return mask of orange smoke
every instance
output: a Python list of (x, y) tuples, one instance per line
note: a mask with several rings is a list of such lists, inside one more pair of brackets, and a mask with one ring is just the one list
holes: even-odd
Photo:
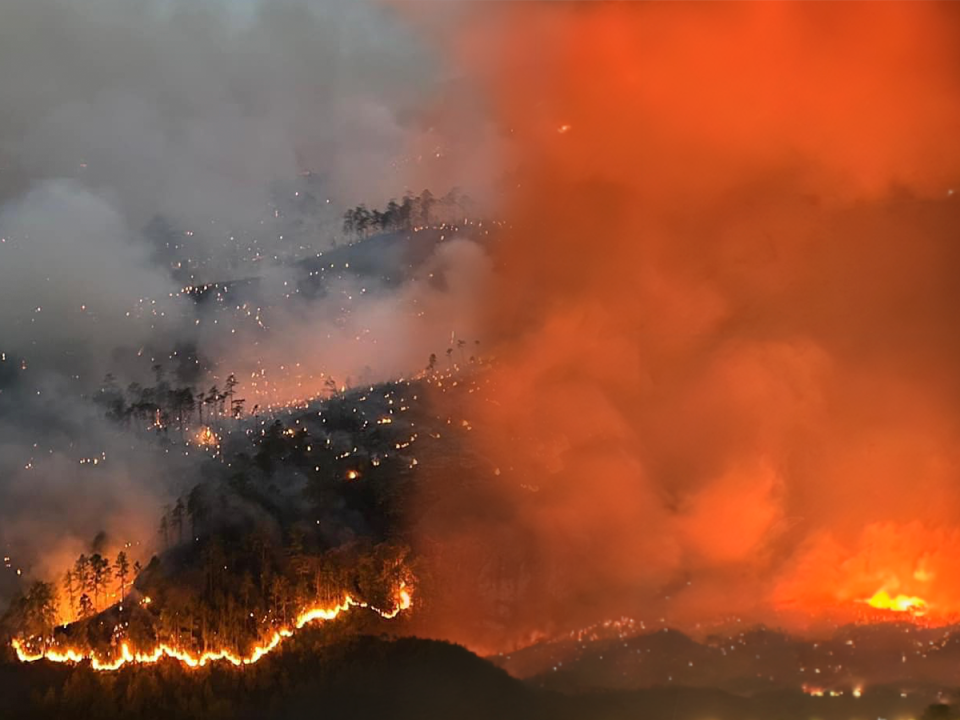
[[(462, 503), (459, 518), (424, 530), (460, 553), (442, 566), (457, 597), (443, 631), (484, 648), (620, 615), (660, 618), (690, 628), (733, 615), (756, 621), (838, 612), (854, 618), (878, 592), (928, 599), (930, 610), (960, 609), (960, 583), (944, 572), (917, 581), (916, 568), (960, 528), (960, 343), (957, 339), (960, 205), (951, 188), (960, 188), (960, 16), (956, 7), (930, 4), (636, 3), (478, 3), (469, 7), (451, 53), (488, 94), (511, 149), (505, 209), (511, 230), (498, 248), (499, 275), (488, 291), (487, 331), (500, 338), (493, 390), (472, 408), (474, 451), (498, 471), (484, 477), (485, 502)], [(872, 543), (877, 532), (912, 539), (908, 547)]]

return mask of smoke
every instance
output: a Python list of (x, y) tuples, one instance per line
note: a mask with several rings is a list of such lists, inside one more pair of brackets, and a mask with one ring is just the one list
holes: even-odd
[[(112, 544), (141, 541), (146, 553), (155, 537), (156, 512), (191, 481), (187, 457), (112, 427), (91, 403), (106, 373), (116, 374), (117, 386), (152, 382), (152, 365), (173, 363), (203, 389), (235, 371), (252, 407), (261, 392), (268, 404), (322, 391), (322, 377), (377, 380), (418, 370), (452, 333), (465, 331), (453, 314), (470, 305), (471, 276), (484, 271), (477, 247), (448, 243), (424, 265), (424, 274), (397, 289), (356, 273), (328, 283), (324, 297), (302, 298), (293, 290), (303, 279), (293, 260), (329, 251), (339, 238), (341, 212), (357, 202), (377, 206), (404, 193), (413, 179), (443, 193), (450, 185), (471, 186), (448, 159), (463, 147), (475, 152), (472, 134), (445, 135), (446, 122), (425, 120), (420, 107), (451, 79), (395, 11), (372, 2), (229, 2), (12, 0), (3, 5), (0, 42), (0, 252), (0, 547), (12, 560), (0, 578), (0, 597), (10, 591), (15, 566), (32, 576), (48, 575), (105, 529)], [(232, 289), (240, 303), (198, 303), (181, 290), (184, 285), (244, 280)], [(462, 277), (444, 299), (427, 274), (443, 269)]]
[(153, 513), (171, 487), (160, 467), (172, 473), (178, 464), (158, 449), (121, 436), (84, 397), (109, 368), (110, 351), (122, 344), (146, 341), (152, 326), (142, 320), (143, 297), (167, 297), (174, 288), (169, 279), (152, 268), (147, 250), (129, 242), (129, 230), (109, 199), (70, 180), (40, 182), (22, 197), (0, 208), (0, 488), (0, 542), (8, 560), (0, 591), (6, 593), (15, 571), (49, 573), (61, 569), (65, 556), (88, 550), (94, 535), (106, 528), (110, 545), (145, 542), (138, 552), (147, 552), (152, 537)]
[(438, 76), (404, 27), (370, 3), (284, 2), (233, 8), (227, 3), (148, 2), (136, 4), (96, 0), (79, 5), (53, 0), (10, 3), (4, 10), (1, 83), (9, 106), (0, 129), (4, 166), (4, 191), (9, 193), (42, 177), (81, 177), (86, 184), (110, 186), (125, 213), (144, 222), (157, 212), (196, 230), (215, 223), (236, 228), (258, 220), (257, 211), (266, 206), (271, 181), (293, 177), (303, 169), (321, 169), (336, 179), (328, 191), (352, 203), (395, 194), (399, 178), (390, 168), (411, 130), (409, 111)]
[(23, 197), (4, 205), (0, 214), (0, 233), (3, 255), (0, 270), (0, 325), (4, 333), (3, 341), (10, 348), (73, 346), (86, 342), (109, 349), (119, 343), (142, 341), (150, 330), (128, 316), (137, 309), (142, 298), (163, 298), (178, 289), (152, 266), (146, 248), (129, 242), (130, 232), (109, 199), (93, 192), (70, 180), (41, 182)]
[[(218, 309), (202, 314), (202, 332), (197, 337), (198, 344), (210, 357), (225, 358), (221, 366), (243, 381), (248, 410), (256, 403), (262, 408), (290, 405), (328, 394), (331, 388), (354, 387), (417, 374), (427, 366), (430, 354), (440, 354), (458, 338), (475, 340), (483, 334), (480, 324), (482, 293), (493, 272), (487, 250), (480, 243), (454, 235), (430, 248), (424, 259), (410, 270), (401, 256), (394, 257), (391, 248), (410, 249), (406, 241), (392, 233), (373, 241), (370, 249), (359, 243), (342, 253), (328, 253), (300, 264), (298, 273), (285, 266), (262, 273), (258, 287), (248, 295), (239, 290), (230, 302), (258, 306), (261, 322), (241, 322), (229, 315), (213, 325)], [(386, 281), (379, 271), (395, 273), (407, 269), (410, 274), (397, 281)]]
[(498, 273), (487, 294), (487, 331), (501, 337), (492, 392), (471, 408), (476, 453), (489, 461), (488, 491), (459, 506), (457, 520), (431, 519), (424, 534), (463, 551), (454, 561), (434, 560), (454, 600), (437, 622), (440, 632), (488, 649), (626, 614), (696, 630), (733, 618), (801, 626), (855, 617), (876, 590), (921, 595), (942, 618), (957, 611), (957, 583), (949, 569), (960, 523), (958, 485), (958, 254), (960, 159), (956, 10), (942, 5), (482, 3), (474, 5), (449, 52), (486, 85), (499, 122), (513, 132), (509, 162), (520, 170), (508, 197), (509, 236), (498, 248)]

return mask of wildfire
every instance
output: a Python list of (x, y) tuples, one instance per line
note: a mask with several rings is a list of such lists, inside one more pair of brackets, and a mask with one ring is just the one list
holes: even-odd
[(198, 430), (194, 437), (194, 441), (198, 446), (205, 447), (215, 447), (219, 446), (220, 440), (216, 433), (209, 426), (204, 426)]
[(885, 590), (879, 590), (870, 598), (864, 601), (873, 608), (898, 612), (906, 612), (916, 615), (923, 615), (927, 604), (923, 599), (919, 597), (900, 594), (892, 596)]
[(396, 592), (395, 605), (392, 610), (382, 610), (347, 595), (341, 603), (330, 608), (312, 607), (301, 612), (292, 626), (277, 629), (267, 642), (254, 647), (249, 655), (241, 656), (227, 649), (209, 650), (198, 655), (161, 643), (149, 652), (134, 652), (126, 641), (121, 644), (119, 656), (112, 659), (103, 659), (92, 653), (73, 648), (51, 649), (35, 653), (30, 651), (20, 639), (13, 639), (12, 646), (21, 662), (34, 662), (44, 659), (58, 663), (78, 663), (89, 660), (92, 668), (99, 671), (114, 671), (127, 664), (153, 664), (165, 657), (175, 659), (190, 668), (197, 668), (216, 661), (225, 661), (235, 666), (251, 665), (278, 647), (283, 641), (308, 624), (319, 621), (332, 621), (353, 607), (369, 609), (386, 619), (392, 619), (412, 606), (412, 594), (403, 583)]

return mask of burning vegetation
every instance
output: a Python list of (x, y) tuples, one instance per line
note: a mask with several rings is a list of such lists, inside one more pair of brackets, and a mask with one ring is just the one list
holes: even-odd
[[(447, 143), (438, 128), (460, 119), (460, 88), (445, 82), (435, 107), (399, 82), (389, 89), (410, 102), (373, 136), (388, 137), (411, 116), (422, 121), (402, 154), (362, 172), (445, 178), (457, 148), (491, 132), (497, 136), (491, 212), (458, 189), (387, 194), (362, 202), (307, 166), (333, 145), (300, 135), (293, 117), (315, 117), (313, 80), (287, 88), (299, 62), (268, 67), (279, 88), (247, 88), (231, 73), (170, 106), (201, 111), (212, 88), (229, 88), (230, 100), (195, 126), (141, 109), (163, 104), (151, 97), (99, 108), (103, 118), (147, 118), (129, 125), (175, 129), (145, 143), (123, 136), (123, 153), (96, 152), (113, 126), (87, 135), (65, 164), (89, 149), (101, 160), (56, 183), (40, 173), (0, 218), (0, 331), (17, 341), (0, 352), (1, 467), (25, 516), (43, 517), (30, 494), (47, 482), (64, 523), (72, 513), (54, 478), (119, 478), (137, 492), (102, 492), (101, 498), (137, 498), (137, 513), (110, 508), (109, 531), (80, 547), (78, 522), (50, 552), (21, 563), (4, 553), (4, 578), (18, 590), (1, 623), (18, 671), (100, 673), (99, 689), (181, 670), (242, 685), (249, 675), (300, 662), (295, 638), (352, 637), (354, 629), (459, 641), (546, 692), (691, 687), (754, 697), (789, 687), (807, 718), (828, 699), (864, 705), (875, 697), (907, 716), (906, 699), (938, 700), (960, 659), (956, 625), (960, 617), (960, 384), (958, 374), (960, 188), (958, 10), (941, 5), (723, 4), (594, 3), (455, 3), (453, 32), (425, 30), (489, 108), (491, 128)], [(89, 107), (76, 101), (16, 124), (37, 133), (10, 143), (0, 121), (0, 147), (28, 147), (14, 174), (47, 165), (42, 149)], [(189, 143), (175, 154), (185, 167), (130, 195), (145, 173), (125, 163), (129, 147), (176, 147), (175, 137), (228, 138), (206, 155)], [(255, 35), (301, 37), (288, 7), (251, 21), (251, 56), (203, 65), (253, 68), (265, 55)], [(185, 179), (212, 187), (209, 168), (225, 168), (221, 204), (179, 189)], [(78, 245), (100, 248), (111, 283), (104, 283)], [(233, 138), (271, 140), (250, 159), (230, 147)], [(347, 116), (377, 124), (384, 112), (360, 105)], [(741, 716), (780, 717), (763, 704), (736, 707)], [(19, 276), (35, 265), (54, 269), (25, 288)], [(247, 47), (246, 38), (217, 35), (215, 47)], [(22, 522), (9, 537), (49, 537)], [(78, 97), (126, 96), (96, 85)], [(102, 287), (108, 299), (86, 298), (87, 287)], [(415, 26), (423, 11), (401, 4)], [(491, 686), (516, 689), (501, 672)]]
[[(220, 435), (204, 424), (190, 438), (214, 436), (223, 450), (200, 460), (204, 477), (161, 515), (157, 537), (162, 550), (144, 566), (128, 557), (129, 544), (109, 561), (102, 550), (108, 541), (98, 537), (91, 554), (82, 553), (57, 585), (38, 581), (7, 612), (4, 625), (14, 633), (13, 646), (20, 661), (89, 662), (94, 669), (113, 670), (129, 663), (147, 664), (171, 657), (192, 668), (219, 660), (236, 665), (253, 664), (307, 624), (334, 620), (355, 607), (388, 620), (413, 607), (416, 562), (405, 545), (399, 509), (417, 461), (410, 455), (417, 437), (418, 393), (430, 389), (403, 381), (351, 391), (277, 419), (222, 420)], [(217, 421), (217, 413), (210, 411), (206, 422)]]
[[(205, 650), (196, 654), (177, 645), (175, 640), (159, 641), (149, 650), (131, 649), (131, 640), (119, 640), (119, 653), (114, 657), (106, 660), (81, 645), (73, 646), (41, 635), (24, 639), (14, 638), (12, 645), (20, 661), (27, 662), (46, 660), (57, 663), (79, 663), (88, 660), (93, 669), (99, 671), (115, 671), (127, 664), (153, 664), (165, 658), (171, 658), (190, 668), (203, 667), (211, 662), (224, 661), (236, 666), (253, 664), (278, 647), (285, 638), (292, 637), (295, 631), (310, 623), (335, 620), (342, 614), (355, 607), (370, 609), (384, 619), (392, 619), (412, 606), (412, 595), (404, 582), (395, 591), (395, 604), (389, 611), (375, 608), (348, 595), (338, 604), (328, 607), (310, 606), (298, 613), (292, 625), (279, 627), (261, 644), (253, 644), (246, 655), (227, 647)], [(118, 637), (123, 637), (123, 632), (118, 625), (114, 630)], [(150, 598), (144, 598), (144, 604), (148, 606)], [(139, 618), (135, 622), (145, 622)]]

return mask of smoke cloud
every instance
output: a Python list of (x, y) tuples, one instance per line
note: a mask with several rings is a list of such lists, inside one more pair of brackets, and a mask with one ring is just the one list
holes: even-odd
[[(141, 541), (147, 553), (156, 536), (157, 511), (190, 483), (192, 459), (131, 433), (118, 433), (91, 402), (108, 372), (122, 390), (131, 382), (151, 384), (155, 362), (204, 389), (235, 372), (251, 405), (286, 402), (323, 390), (323, 378), (376, 380), (419, 371), (452, 333), (467, 331), (454, 315), (468, 309), (485, 265), (478, 246), (449, 243), (424, 265), (424, 274), (396, 288), (352, 272), (328, 279), (321, 297), (301, 297), (304, 269), (295, 262), (334, 249), (345, 207), (362, 202), (374, 207), (429, 184), (440, 194), (455, 185), (470, 189), (451, 157), (476, 150), (472, 132), (421, 112), (426, 100), (453, 81), (395, 10), (372, 2), (220, 2), (11, 0), (0, 13), (0, 94), (4, 99), (0, 130), (0, 549), (13, 560), (0, 571), (0, 603), (12, 588), (18, 566), (26, 576), (48, 576), (104, 529), (112, 544)], [(197, 302), (182, 287), (233, 281), (222, 302)], [(428, 281), (431, 272), (449, 273), (455, 282), (445, 294)]]
[(442, 633), (494, 651), (536, 636), (626, 615), (701, 631), (732, 619), (805, 627), (857, 617), (877, 590), (925, 597), (932, 615), (957, 613), (958, 586), (953, 574), (958, 516), (958, 295), (960, 192), (958, 17), (954, 6), (887, 3), (882, 6), (803, 4), (481, 3), (473, 5), (450, 53), (486, 84), (498, 121), (512, 132), (510, 163), (520, 169), (508, 195), (509, 236), (498, 248), (498, 273), (487, 294), (487, 331), (501, 338), (492, 392), (472, 407), (474, 450), (488, 462), (487, 491), (458, 506), (458, 519), (431, 518), (424, 534), (463, 551), (434, 559), (455, 599), (437, 621)]

